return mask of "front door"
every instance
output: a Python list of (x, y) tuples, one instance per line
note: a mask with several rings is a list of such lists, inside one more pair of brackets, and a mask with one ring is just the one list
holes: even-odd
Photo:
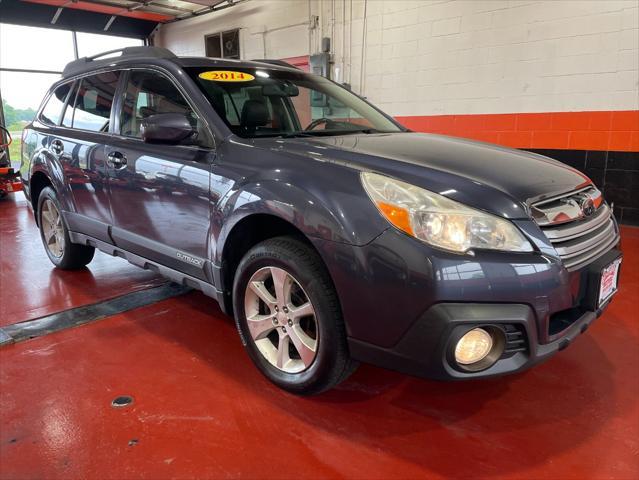
[(162, 145), (145, 143), (141, 140), (140, 125), (144, 117), (162, 113), (183, 113), (197, 125), (200, 121), (180, 91), (166, 75), (150, 70), (131, 70), (128, 74), (119, 122), (119, 135), (114, 135), (106, 150), (110, 202), (113, 221), (112, 234), (115, 244), (130, 252), (201, 279), (210, 280), (206, 274), (210, 234), (209, 203), (209, 180), (214, 151), (205, 141), (200, 145)]

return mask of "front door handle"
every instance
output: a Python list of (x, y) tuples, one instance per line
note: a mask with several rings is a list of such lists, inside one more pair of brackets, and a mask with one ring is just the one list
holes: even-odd
[(61, 155), (63, 153), (64, 149), (64, 145), (62, 141), (58, 139), (54, 139), (51, 143), (50, 145), (50, 149), (53, 153), (57, 155)]
[(108, 165), (115, 169), (122, 169), (127, 165), (127, 161), (125, 156), (119, 152), (115, 151), (110, 153), (109, 153), (107, 157), (107, 161)]

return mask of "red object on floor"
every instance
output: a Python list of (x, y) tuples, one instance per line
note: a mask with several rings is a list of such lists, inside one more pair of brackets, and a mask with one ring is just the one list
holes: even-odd
[(22, 190), (22, 183), (15, 172), (12, 167), (2, 167), (0, 170), (0, 200), (8, 193), (16, 193)]
[[(422, 380), (365, 365), (337, 389), (316, 397), (299, 398), (275, 388), (257, 372), (245, 354), (231, 319), (221, 313), (215, 302), (195, 292), (80, 327), (0, 348), (0, 478), (114, 478), (414, 478), (639, 478), (639, 394), (639, 326), (637, 308), (639, 297), (639, 228), (622, 228), (624, 257), (620, 291), (605, 314), (568, 348), (544, 364), (522, 374), (482, 381), (445, 383)], [(33, 251), (29, 265), (12, 271), (10, 289), (0, 291), (2, 305), (33, 290), (26, 285), (53, 274), (45, 256)], [(2, 239), (9, 223), (15, 225), (14, 235), (22, 237), (22, 227), (31, 228), (25, 212), (17, 208), (13, 222), (2, 216)], [(73, 301), (84, 289), (70, 274), (58, 283), (61, 292)], [(133, 395), (133, 405), (115, 410), (110, 402), (119, 395)], [(114, 276), (129, 267), (118, 259), (111, 259)], [(7, 269), (2, 270), (3, 289), (8, 280)]]
[(97, 252), (94, 259), (87, 268), (79, 271), (66, 271), (55, 269), (48, 259), (41, 241), (40, 235), (24, 195), (20, 193), (0, 201), (0, 327), (46, 315), (79, 306), (95, 303), (127, 293), (156, 286), (167, 281), (157, 275), (131, 265), (125, 261)]

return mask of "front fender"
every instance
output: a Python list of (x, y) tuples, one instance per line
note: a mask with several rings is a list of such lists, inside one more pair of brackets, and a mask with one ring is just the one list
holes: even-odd
[(339, 196), (335, 197), (328, 192), (319, 196), (317, 191), (305, 190), (285, 181), (271, 180), (264, 180), (245, 184), (229, 193), (221, 206), (224, 214), (220, 223), (221, 227), (217, 242), (216, 263), (221, 261), (222, 251), (229, 234), (240, 221), (249, 216), (259, 214), (271, 215), (282, 219), (293, 225), (308, 237), (355, 245), (365, 245), (379, 235), (388, 226), (381, 222), (371, 220), (381, 218), (369, 200), (374, 217), (368, 216), (368, 221), (362, 222), (367, 216), (366, 211), (354, 216), (346, 213), (356, 207), (348, 208), (347, 204), (341, 204)]

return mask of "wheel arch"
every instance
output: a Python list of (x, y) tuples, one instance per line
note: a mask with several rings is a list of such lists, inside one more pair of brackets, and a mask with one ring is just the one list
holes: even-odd
[(30, 180), (30, 190), (29, 188), (30, 201), (33, 209), (36, 225), (39, 226), (38, 217), (38, 203), (39, 197), (43, 189), (49, 186), (50, 187), (54, 188), (53, 183), (47, 173), (41, 169), (32, 173)]
[(45, 148), (40, 148), (32, 157), (29, 167), (29, 172), (26, 193), (27, 191), (37, 224), (37, 209), (40, 192), (47, 186), (50, 186), (59, 195), (59, 201), (66, 207), (66, 198), (60, 198), (64, 190), (64, 178), (63, 169), (59, 161), (48, 152)]
[(324, 261), (320, 253), (307, 235), (294, 224), (278, 216), (268, 213), (254, 213), (245, 216), (235, 223), (229, 231), (221, 248), (220, 260), (220, 288), (223, 292), (223, 309), (229, 313), (233, 312), (232, 299), (232, 293), (233, 283), (238, 265), (246, 253), (257, 244), (268, 239), (283, 236), (288, 236), (296, 238), (317, 253), (320, 258)]

